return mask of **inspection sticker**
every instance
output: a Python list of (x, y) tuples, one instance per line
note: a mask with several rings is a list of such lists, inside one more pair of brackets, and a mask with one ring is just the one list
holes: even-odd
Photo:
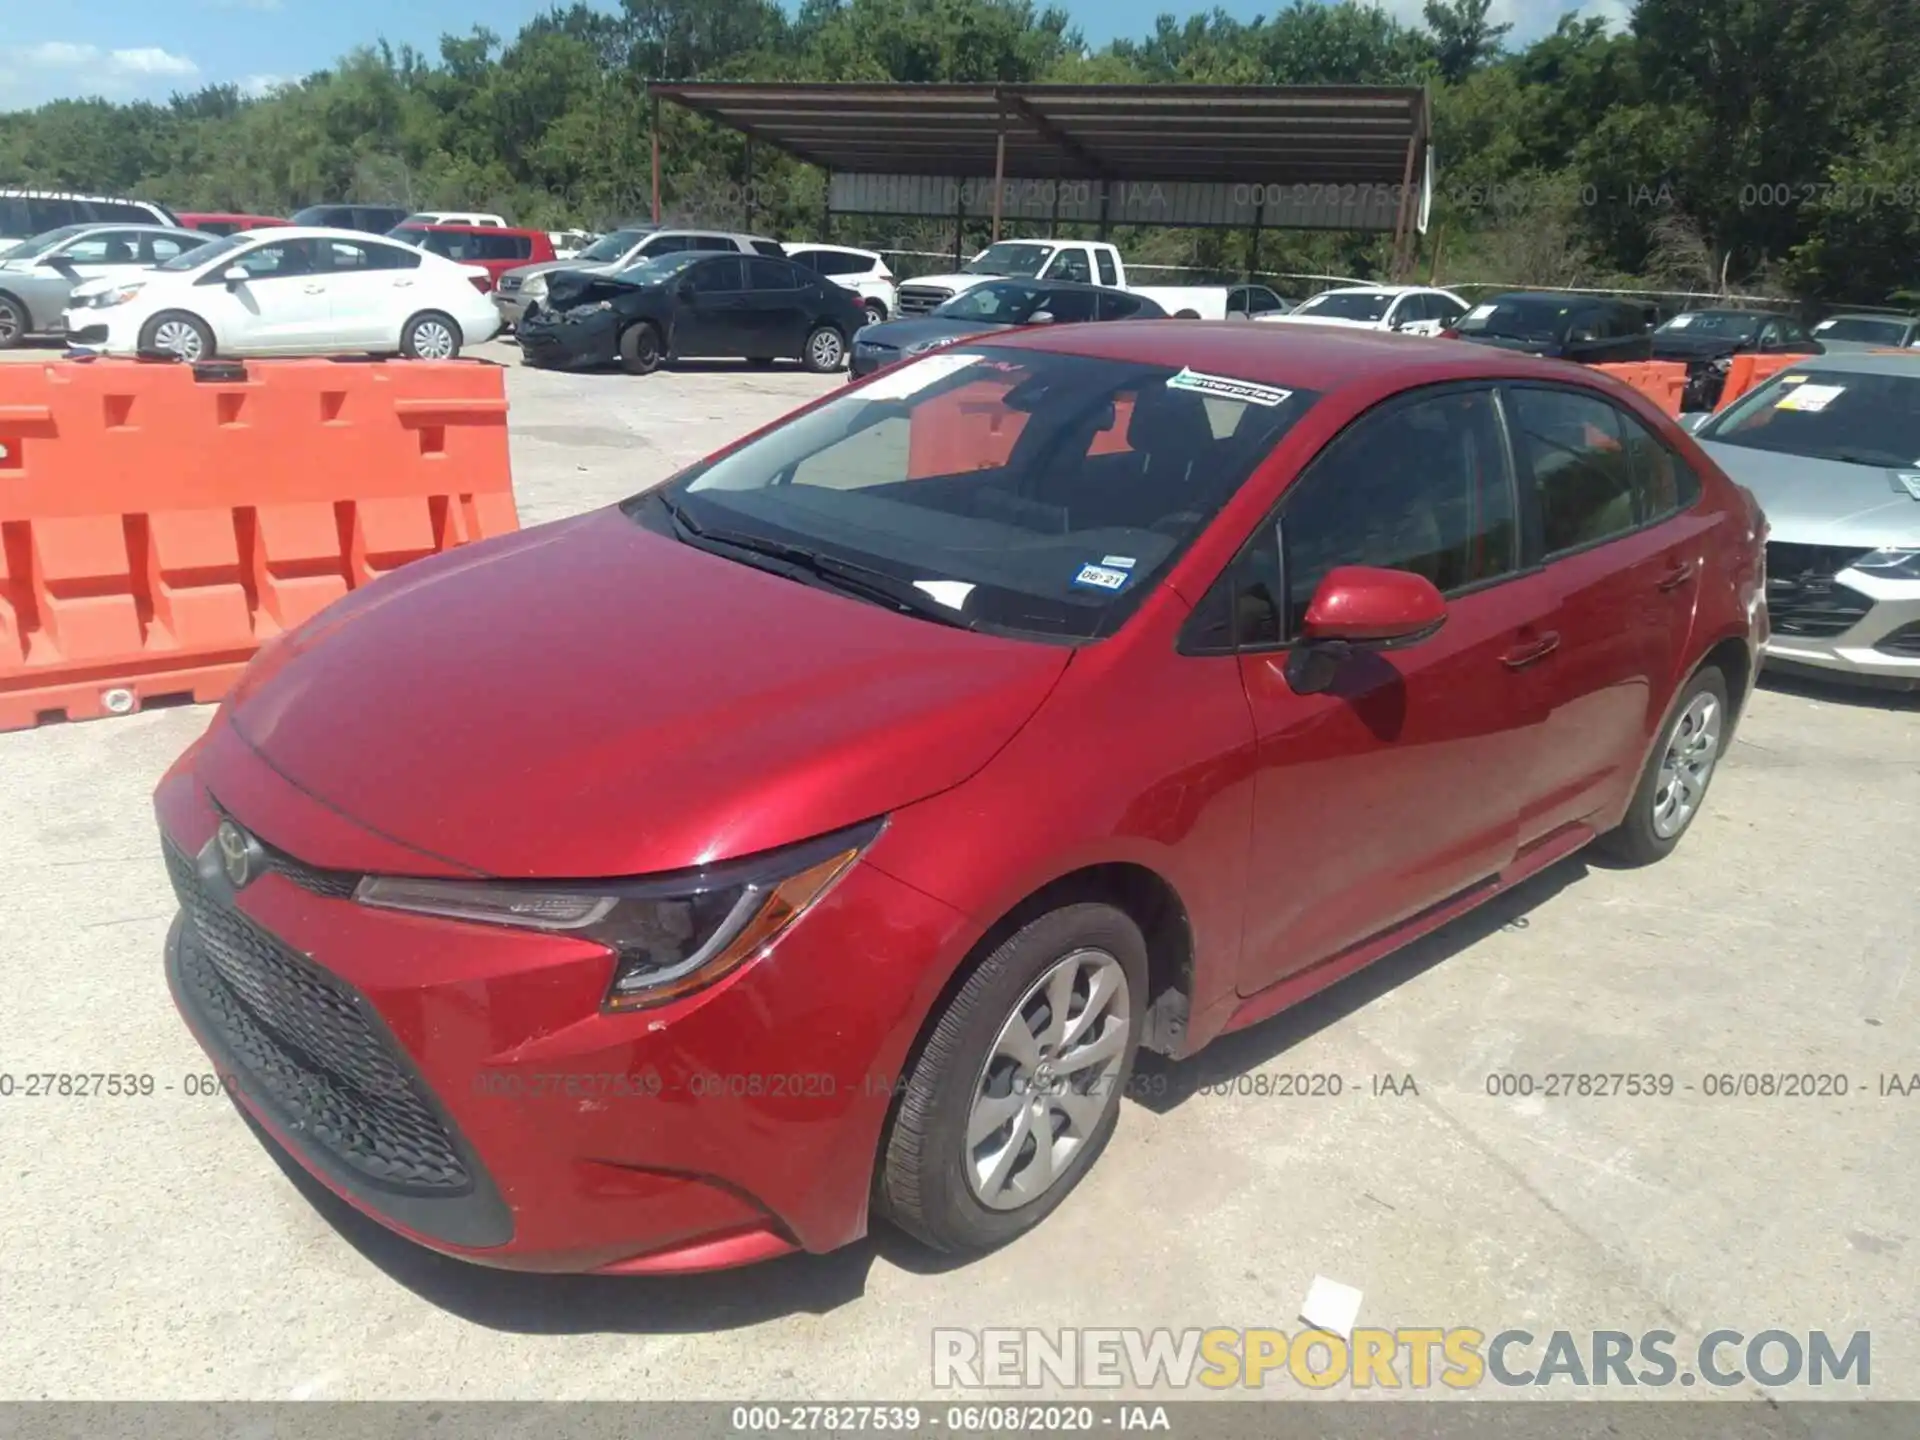
[(1799, 411), (1817, 412), (1823, 410), (1835, 399), (1845, 393), (1845, 386), (1823, 385), (1807, 383), (1799, 385), (1782, 396), (1775, 408)]
[(1197, 372), (1184, 368), (1166, 381), (1167, 388), (1191, 392), (1216, 398), (1243, 401), (1269, 407), (1279, 406), (1291, 397), (1292, 391), (1253, 383), (1227, 377)]
[(1496, 307), (1493, 303), (1485, 303), (1472, 308), (1464, 318), (1468, 320), (1484, 320), (1492, 315)]
[(1115, 591), (1123, 587), (1131, 576), (1127, 571), (1090, 563), (1083, 566), (1071, 582), (1076, 587)]
[(1112, 555), (1103, 556), (1100, 566), (1130, 571), (1136, 564), (1135, 557)]

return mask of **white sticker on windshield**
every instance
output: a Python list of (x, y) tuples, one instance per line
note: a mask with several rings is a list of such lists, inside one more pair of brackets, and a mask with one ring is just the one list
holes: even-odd
[(1166, 381), (1167, 388), (1219, 398), (1241, 401), (1269, 407), (1279, 406), (1291, 397), (1293, 391), (1195, 371), (1185, 367)]
[(939, 603), (956, 610), (962, 609), (967, 598), (976, 587), (974, 583), (938, 580), (932, 581), (923, 580), (914, 582), (914, 586), (926, 593)]
[(936, 353), (892, 368), (867, 384), (859, 392), (861, 398), (872, 400), (894, 400), (907, 398), (976, 363), (978, 356), (962, 353)]
[(1693, 323), (1694, 317), (1691, 313), (1674, 316), (1670, 323), (1669, 329), (1680, 329), (1689, 327)]
[(1496, 307), (1491, 302), (1477, 306), (1470, 310), (1464, 319), (1470, 320), (1484, 320), (1492, 315)]
[(1135, 557), (1114, 555), (1106, 555), (1100, 562), (1102, 566), (1126, 570), (1131, 570), (1137, 563)]
[(1797, 386), (1783, 394), (1775, 408), (1799, 411), (1819, 412), (1823, 410), (1836, 398), (1846, 392), (1844, 386), (1805, 383)]
[(1817, 323), (1813, 328), (1813, 333), (1818, 334), (1822, 333), (1832, 328), (1837, 322), (1833, 320), (1828, 320)]
[(1781, 385), (1797, 385), (1805, 382), (1809, 378), (1805, 375), (1788, 375), (1781, 378)]

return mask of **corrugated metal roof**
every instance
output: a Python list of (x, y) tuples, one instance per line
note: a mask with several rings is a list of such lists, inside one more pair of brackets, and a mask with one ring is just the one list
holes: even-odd
[(688, 83), (653, 85), (650, 92), (820, 167), (841, 173), (973, 177), (994, 175), (998, 138), (1005, 134), (1005, 179), (1102, 180), (1111, 183), (1198, 182), (1233, 185), (1400, 185), (1413, 146), (1415, 185), (1420, 181), (1430, 124), (1427, 94), (1419, 87), (1298, 87)]

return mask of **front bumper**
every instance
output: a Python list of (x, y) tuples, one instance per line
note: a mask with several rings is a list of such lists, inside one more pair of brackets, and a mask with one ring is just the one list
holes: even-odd
[[(239, 1102), (303, 1167), (350, 1204), (397, 1232), (442, 1252), (509, 1269), (635, 1273), (715, 1268), (799, 1249), (825, 1252), (864, 1234), (870, 1179), (892, 1089), (924, 1009), (933, 960), (964, 941), (959, 914), (861, 862), (768, 953), (708, 989), (656, 1009), (613, 1015), (602, 1011), (611, 957), (592, 943), (372, 909), (343, 895), (338, 873), (288, 859), (236, 892), (192, 864), (220, 822), (210, 782), (234, 819), (280, 846), (301, 846), (332, 867), (357, 845), (351, 827), (268, 770), (222, 720), (169, 774), (155, 800), (186, 911), (169, 941), (168, 970), (178, 1009)], [(394, 868), (392, 847), (368, 834), (364, 864)]]
[(1764, 653), (1768, 662), (1784, 668), (1815, 670), (1841, 677), (1920, 683), (1920, 580), (1894, 579), (1851, 568), (1841, 568), (1828, 580), (1801, 581), (1798, 588), (1784, 593), (1777, 576), (1770, 583), (1771, 634)]
[(903, 359), (901, 352), (891, 347), (862, 344), (856, 341), (851, 348), (848, 365), (848, 382), (870, 375)]
[(137, 327), (130, 324), (116, 325), (111, 311), (88, 308), (68, 310), (63, 314), (58, 332), (70, 348), (80, 348), (101, 353), (132, 353), (137, 347)]

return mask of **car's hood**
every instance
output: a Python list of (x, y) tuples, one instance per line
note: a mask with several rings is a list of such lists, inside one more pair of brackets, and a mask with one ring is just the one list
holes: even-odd
[(554, 259), (515, 267), (502, 272), (501, 279), (511, 277), (524, 284), (526, 280), (539, 275), (549, 275), (554, 271), (565, 270), (600, 275), (615, 273), (616, 265), (612, 263), (586, 263), (575, 260)]
[(1664, 334), (1657, 332), (1652, 335), (1652, 354), (1654, 359), (1680, 361), (1713, 359), (1731, 355), (1747, 348), (1750, 343), (1733, 337), (1702, 334), (1691, 334), (1683, 331)]
[(962, 290), (997, 279), (1006, 278), (1021, 278), (955, 272), (946, 274), (917, 276), (898, 282), (901, 289), (920, 286)]
[(1832, 340), (1822, 338), (1820, 342), (1825, 353), (1834, 354), (1851, 354), (1866, 353), (1901, 348), (1874, 341)]
[(489, 875), (587, 878), (673, 870), (764, 850), (868, 819), (958, 784), (985, 764), (1033, 714), (1069, 663), (1071, 649), (969, 633), (797, 583), (679, 544), (609, 508), (414, 563), (337, 603), (256, 660), (229, 702), (234, 727), (281, 774), (328, 805), (389, 837)]
[(1257, 317), (1265, 323), (1298, 324), (1314, 324), (1342, 328), (1377, 330), (1384, 328), (1382, 322), (1308, 314), (1291, 313), (1282, 315), (1270, 315)]
[(1702, 447), (1725, 472), (1756, 495), (1770, 525), (1769, 539), (1792, 543), (1875, 548), (1887, 546), (1920, 546), (1920, 504), (1896, 478), (1896, 472), (1876, 467), (1782, 454), (1743, 446), (1705, 441)]
[(935, 341), (960, 339), (970, 335), (1004, 330), (1011, 327), (997, 323), (954, 318), (926, 317), (887, 322), (865, 327), (856, 334), (857, 342), (881, 345), (903, 350), (917, 344)]

